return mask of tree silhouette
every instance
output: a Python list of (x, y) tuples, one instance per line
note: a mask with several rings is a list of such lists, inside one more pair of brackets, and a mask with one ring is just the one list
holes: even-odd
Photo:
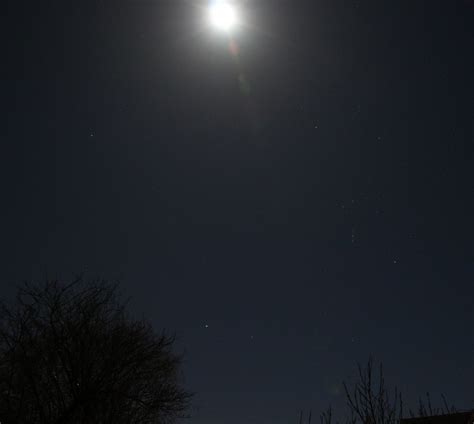
[(391, 396), (386, 386), (382, 364), (380, 363), (378, 372), (374, 373), (374, 362), (370, 357), (366, 367), (358, 366), (358, 379), (351, 388), (345, 381), (344, 387), (347, 403), (351, 414), (350, 423), (371, 424), (397, 424), (403, 415), (403, 409), (402, 398), (399, 390), (395, 387)]
[(55, 281), (49, 281), (40, 286), (22, 285), (12, 306), (2, 305), (0, 309), (0, 423), (5, 424), (37, 423), (42, 424), (90, 423), (95, 424), (118, 424), (167, 423), (185, 414), (191, 397), (182, 387), (179, 380), (182, 358), (173, 352), (174, 338), (164, 334), (157, 335), (148, 322), (135, 320), (129, 317), (114, 285), (101, 281), (85, 282), (80, 279), (68, 285)]
[[(365, 367), (358, 364), (358, 376), (353, 384), (343, 383), (348, 412), (343, 418), (343, 424), (398, 424), (404, 416), (404, 411), (401, 392), (395, 387), (391, 390), (386, 386), (382, 363), (376, 366), (370, 357)], [(430, 394), (426, 393), (426, 400), (420, 398), (417, 410), (408, 409), (408, 416), (412, 418), (454, 413), (458, 410), (453, 406), (449, 406), (446, 397), (442, 394), (443, 406), (437, 407), (432, 406)], [(339, 424), (339, 421), (335, 421), (332, 406), (320, 414), (320, 424)]]
[(432, 406), (431, 397), (428, 391), (425, 396), (426, 396), (426, 400), (420, 397), (418, 403), (418, 407), (416, 411), (409, 409), (409, 415), (411, 418), (422, 417), (427, 417), (431, 416), (440, 415), (454, 414), (459, 412), (454, 405), (449, 405), (447, 400), (445, 396), (441, 395), (442, 402), (443, 402), (441, 406), (435, 407)]
[[(355, 382), (351, 385), (344, 381), (343, 384), (348, 412), (343, 418), (343, 424), (398, 424), (403, 415), (403, 405), (401, 395), (397, 388), (394, 388), (392, 397), (386, 387), (382, 364), (380, 363), (378, 371), (374, 371), (374, 361), (370, 357), (365, 368), (358, 363), (358, 376)], [(331, 406), (320, 414), (320, 424), (340, 424), (339, 420), (335, 421), (332, 408)]]

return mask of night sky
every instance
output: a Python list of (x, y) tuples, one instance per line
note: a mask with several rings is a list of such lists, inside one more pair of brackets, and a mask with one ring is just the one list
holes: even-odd
[(365, 361), (371, 353), (385, 364), (387, 383), (398, 385), (409, 402), (428, 391), (437, 402), (441, 393), (459, 408), (471, 408), (474, 401), (474, 227), (474, 153), (474, 3), (470, 0), (421, 1), (347, 0), (241, 0), (238, 5), (241, 24), (229, 35), (208, 26), (206, 0), (55, 0), (15, 2), (3, 9), (1, 164), (1, 296), (11, 296), (14, 285), (25, 280), (61, 277), (68, 280), (78, 273), (120, 281), (125, 296), (132, 296), (132, 313), (178, 334), (179, 348), (186, 351), (184, 374), (187, 387), (196, 393), (191, 424), (295, 424), (301, 409), (317, 413), (330, 404), (344, 405), (340, 381), (355, 375), (357, 361)]

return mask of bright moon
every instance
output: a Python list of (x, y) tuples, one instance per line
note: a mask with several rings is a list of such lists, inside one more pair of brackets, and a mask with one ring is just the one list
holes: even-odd
[(233, 6), (229, 3), (225, 1), (217, 1), (210, 5), (210, 18), (212, 25), (221, 30), (228, 31), (234, 27), (236, 23), (237, 19), (236, 12)]

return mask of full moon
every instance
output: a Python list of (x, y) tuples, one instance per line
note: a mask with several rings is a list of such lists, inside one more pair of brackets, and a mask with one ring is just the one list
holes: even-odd
[(221, 30), (225, 31), (229, 31), (235, 26), (237, 19), (236, 11), (232, 4), (226, 1), (220, 0), (215, 0), (210, 6), (210, 20), (213, 26)]

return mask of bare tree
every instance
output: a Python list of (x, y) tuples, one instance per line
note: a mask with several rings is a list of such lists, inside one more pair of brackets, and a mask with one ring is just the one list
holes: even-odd
[(82, 279), (67, 285), (52, 280), (41, 286), (24, 285), (20, 289), (13, 305), (0, 307), (0, 423), (5, 424), (21, 424), (25, 423), (54, 424), (84, 423), (99, 424), (135, 424), (168, 423), (186, 413), (191, 395), (181, 387), (180, 376), (181, 357), (173, 352), (174, 338), (164, 334), (157, 335), (148, 322), (133, 320), (127, 314), (117, 292), (117, 286), (98, 281), (85, 283)]
[(420, 417), (426, 417), (430, 416), (450, 414), (459, 412), (454, 405), (449, 405), (445, 396), (441, 394), (442, 402), (442, 406), (438, 407), (433, 407), (431, 400), (430, 392), (426, 392), (426, 400), (420, 397), (418, 403), (418, 407), (416, 412), (410, 408), (409, 413), (410, 418)]
[(330, 405), (327, 409), (320, 414), (320, 424), (333, 424), (333, 413), (332, 408)]
[[(391, 391), (386, 386), (382, 364), (380, 363), (376, 370), (373, 359), (369, 358), (367, 365), (364, 367), (358, 364), (358, 376), (355, 383), (351, 385), (345, 382), (343, 384), (348, 408), (348, 412), (343, 418), (343, 423), (348, 424), (398, 424), (403, 417), (403, 405), (401, 393), (396, 387)], [(443, 414), (448, 414), (458, 412), (454, 406), (449, 406), (445, 396), (441, 396), (443, 403), (442, 407), (432, 407), (431, 398), (428, 392), (425, 399), (420, 398), (417, 410), (408, 409), (408, 415), (413, 418), (416, 417), (424, 417)], [(319, 415), (321, 424), (339, 424), (339, 420), (334, 420), (334, 415), (331, 407)]]
[(354, 424), (358, 423), (363, 424), (397, 424), (403, 415), (403, 406), (401, 394), (395, 386), (391, 395), (385, 384), (383, 368), (381, 363), (378, 372), (375, 376), (374, 369), (374, 363), (371, 357), (365, 367), (358, 366), (358, 381), (351, 387), (344, 381), (344, 388), (351, 417), (349, 421)]

